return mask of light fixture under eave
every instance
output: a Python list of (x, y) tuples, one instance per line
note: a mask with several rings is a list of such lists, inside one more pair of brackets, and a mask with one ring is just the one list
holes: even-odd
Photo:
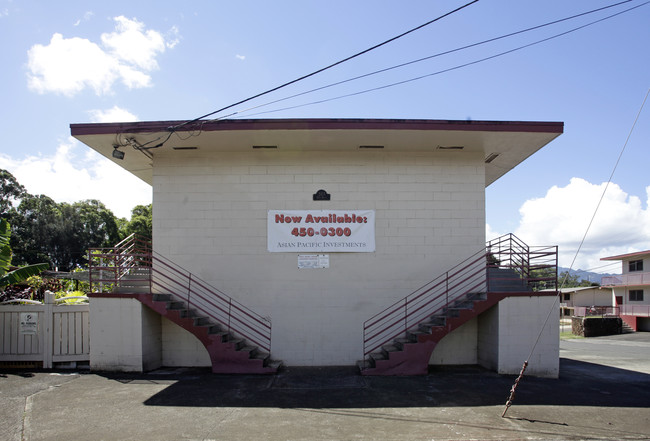
[(118, 150), (119, 148), (119, 146), (115, 145), (113, 145), (114, 151), (113, 149), (112, 156), (112, 157), (121, 160), (123, 160), (125, 156), (125, 152)]
[(485, 158), (485, 163), (490, 163), (500, 155), (497, 153), (492, 153)]

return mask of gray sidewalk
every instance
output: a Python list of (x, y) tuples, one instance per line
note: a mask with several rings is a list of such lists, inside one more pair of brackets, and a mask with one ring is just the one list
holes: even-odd
[[(647, 332), (609, 339), (601, 338), (562, 342), (561, 378), (556, 380), (525, 377), (518, 390), (515, 402), (505, 418), (500, 418), (514, 377), (504, 376), (475, 367), (435, 369), (426, 377), (360, 377), (354, 368), (288, 368), (276, 376), (223, 376), (196, 369), (169, 369), (146, 374), (94, 374), (5, 370), (0, 375), (0, 422), (3, 428), (3, 439), (16, 440), (422, 440), (617, 439), (650, 439), (650, 336)], [(640, 355), (634, 360), (626, 358), (616, 367), (616, 357), (601, 350), (609, 344)], [(644, 366), (648, 371), (630, 370), (630, 366)]]

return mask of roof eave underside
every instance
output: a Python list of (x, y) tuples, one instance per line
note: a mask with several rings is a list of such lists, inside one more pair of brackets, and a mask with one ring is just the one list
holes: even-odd
[[(403, 151), (433, 149), (441, 145), (464, 145), (467, 151), (481, 151), (486, 157), (493, 153), (499, 154), (492, 162), (486, 165), (486, 187), (561, 134), (563, 130), (563, 123), (559, 122), (458, 121), (438, 120), (379, 120), (357, 119), (273, 119), (269, 120), (229, 120), (194, 122), (189, 124), (185, 121), (159, 121), (124, 123), (71, 124), (72, 135), (101, 154), (148, 183), (152, 183), (152, 156), (127, 149), (124, 161), (112, 157), (113, 145), (122, 143), (128, 138), (133, 138), (140, 144), (155, 145), (170, 135), (170, 128), (177, 127), (163, 148), (196, 146), (237, 150), (254, 145), (278, 145), (278, 148), (301, 149), (309, 148), (333, 151), (357, 148), (361, 145), (383, 145), (386, 150), (398, 150)], [(147, 152), (156, 154), (154, 149)]]

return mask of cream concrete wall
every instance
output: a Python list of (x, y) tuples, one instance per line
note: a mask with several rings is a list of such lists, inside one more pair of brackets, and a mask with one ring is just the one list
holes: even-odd
[(597, 306), (614, 306), (614, 298), (612, 294), (612, 290), (609, 288), (605, 289), (593, 288), (595, 289), (582, 290), (571, 294), (572, 306), (584, 307)]
[(483, 313), (478, 317), (478, 326), (477, 363), (486, 368), (492, 370), (498, 370), (499, 342), (499, 309), (497, 304)]
[(163, 319), (158, 313), (145, 306), (141, 306), (142, 328), (141, 326), (142, 342), (142, 356), (143, 360), (142, 365), (144, 371), (148, 371), (162, 367), (162, 346), (161, 323)]
[[(556, 297), (536, 297), (509, 297), (500, 302), (496, 307), (498, 311), (498, 365), (497, 372), (501, 374), (518, 374), (524, 361), (528, 358), (529, 362), (526, 373), (530, 375), (553, 378), (557, 378), (559, 374), (559, 304)], [(531, 356), (528, 357), (539, 335), (539, 339)], [(548, 321), (544, 324), (548, 315)]]
[(126, 298), (90, 298), (90, 365), (92, 370), (105, 371), (140, 372), (160, 367), (160, 339), (159, 326), (160, 320), (155, 313), (134, 299)]
[(432, 354), (429, 365), (469, 365), (478, 363), (478, 319), (474, 318), (469, 321), (445, 336), (436, 346)]
[[(154, 160), (153, 197), (155, 250), (174, 261), (273, 322), (272, 355), (290, 365), (350, 365), (362, 357), (362, 325), (366, 319), (463, 260), (485, 245), (484, 158), (479, 154), (452, 151), (402, 152), (363, 150), (323, 152), (283, 151), (279, 150), (252, 149), (245, 152), (157, 151)], [(267, 248), (267, 210), (289, 210), (293, 209), (376, 210), (376, 253), (330, 253), (330, 269), (297, 269), (297, 253), (268, 253)], [(331, 194), (331, 201), (312, 201), (312, 195), (321, 188)]]
[[(645, 312), (646, 305), (650, 305), (650, 290), (647, 285), (642, 285), (634, 286), (630, 285), (630, 286), (613, 287), (614, 296), (623, 296), (623, 305), (628, 306), (626, 307), (642, 306)], [(629, 301), (629, 290), (643, 290), (643, 301)]]
[(163, 318), (161, 323), (162, 343), (162, 365), (170, 367), (202, 367), (211, 366), (210, 358), (206, 349), (200, 341), (192, 334), (186, 330), (167, 319)]

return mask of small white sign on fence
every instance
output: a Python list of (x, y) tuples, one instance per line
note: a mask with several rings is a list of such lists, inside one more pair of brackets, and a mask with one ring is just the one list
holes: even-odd
[(38, 331), (38, 313), (26, 312), (28, 313), (20, 313), (20, 327), (19, 329), (20, 335), (36, 335)]

